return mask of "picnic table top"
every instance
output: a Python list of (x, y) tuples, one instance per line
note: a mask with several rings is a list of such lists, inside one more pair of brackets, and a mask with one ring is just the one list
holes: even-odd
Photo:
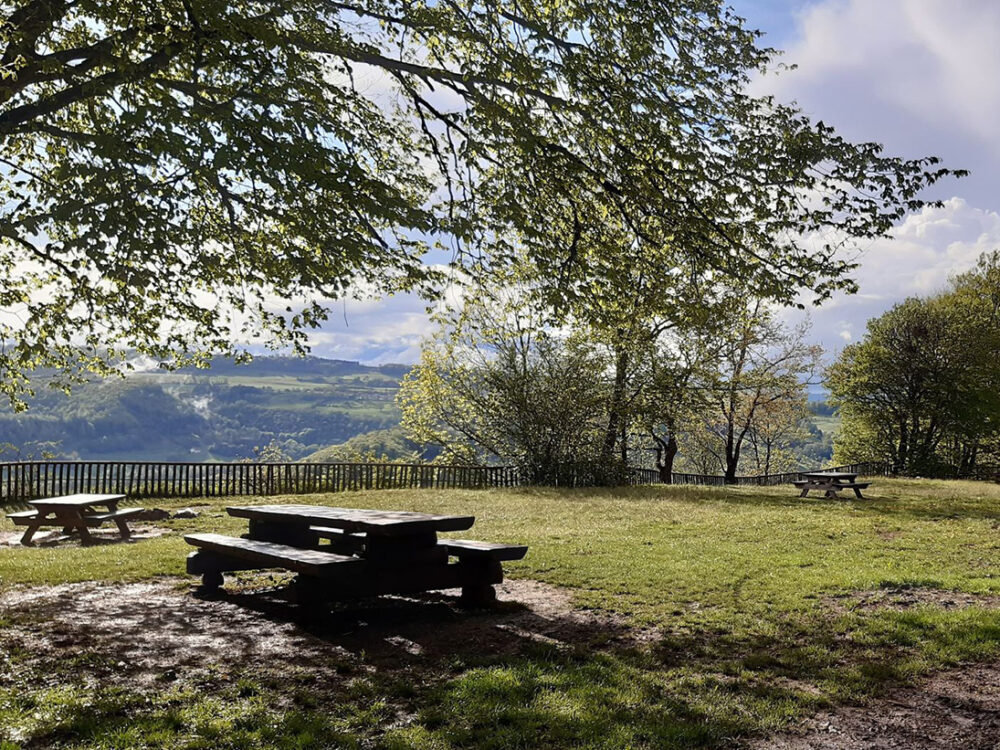
[(28, 504), (35, 507), (43, 506), (48, 507), (69, 507), (82, 508), (93, 505), (103, 505), (125, 499), (125, 494), (94, 494), (82, 493), (70, 495), (29, 500)]
[(404, 511), (389, 511), (305, 505), (260, 505), (256, 506), (231, 506), (226, 509), (231, 516), (255, 520), (305, 525), (319, 525), (341, 529), (348, 532), (360, 532), (392, 536), (397, 536), (430, 531), (456, 531), (469, 529), (474, 524), (475, 516), (460, 516), (438, 515)]
[(858, 476), (857, 473), (829, 471), (820, 471), (816, 472), (804, 472), (803, 476), (812, 479), (819, 479), (834, 480), (843, 479), (848, 481), (852, 481)]

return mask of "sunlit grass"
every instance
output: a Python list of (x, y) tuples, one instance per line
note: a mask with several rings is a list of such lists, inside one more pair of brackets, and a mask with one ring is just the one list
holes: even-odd
[[(462, 537), (529, 544), (527, 559), (505, 566), (511, 577), (532, 578), (568, 588), (577, 606), (609, 611), (660, 633), (648, 646), (605, 650), (534, 648), (514, 656), (483, 655), (480, 663), (455, 666), (429, 665), (427, 674), (400, 678), (380, 673), (346, 693), (340, 718), (286, 704), (281, 685), (256, 685), (252, 667), (244, 677), (255, 687), (246, 695), (213, 696), (153, 691), (136, 704), (129, 695), (120, 710), (136, 721), (127, 725), (110, 718), (111, 710), (78, 697), (76, 675), (54, 701), (69, 718), (57, 725), (24, 702), (40, 701), (41, 682), (28, 676), (23, 687), (0, 698), (0, 724), (21, 727), (19, 736), (52, 737), (76, 747), (211, 746), (225, 735), (231, 747), (340, 747), (357, 741), (390, 747), (651, 747), (726, 746), (732, 738), (774, 729), (821, 705), (862, 698), (936, 668), (1000, 655), (1000, 615), (986, 605), (944, 609), (930, 604), (902, 610), (833, 606), (855, 592), (898, 586), (1000, 596), (1000, 486), (986, 483), (876, 479), (864, 502), (798, 498), (793, 488), (631, 488), (611, 490), (402, 491), (243, 499), (237, 502), (295, 502), (471, 514), (478, 520)], [(188, 548), (178, 533), (127, 545), (0, 550), (0, 588), (91, 580), (116, 581), (182, 574)], [(163, 507), (209, 504), (197, 520), (165, 522), (174, 531), (209, 530), (238, 535), (245, 523), (224, 514), (224, 500), (159, 503)], [(398, 727), (388, 718), (387, 701), (413, 705), (412, 718)]]

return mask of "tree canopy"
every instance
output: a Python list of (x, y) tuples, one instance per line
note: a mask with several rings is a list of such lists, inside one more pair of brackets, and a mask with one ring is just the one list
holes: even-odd
[(606, 3), (355, 0), (0, 0), (0, 292), (3, 389), (15, 398), (32, 367), (105, 370), (128, 347), (162, 358), (204, 351), (232, 352), (250, 335), (303, 347), (306, 332), (327, 314), (321, 300), (339, 297), (361, 280), (385, 291), (423, 286), (435, 293), (435, 271), (423, 262), (427, 249), (440, 245), (473, 279), (515, 259), (544, 280), (554, 304), (652, 256), (665, 282), (678, 273), (744, 278), (766, 295), (788, 302), (804, 287), (821, 297), (851, 285), (850, 262), (837, 252), (858, 240), (883, 234), (908, 211), (922, 207), (919, 190), (949, 173), (930, 158), (908, 160), (884, 156), (876, 143), (853, 144), (792, 108), (746, 94), (746, 85), (775, 55), (719, 0), (614, 0)]
[(934, 297), (908, 299), (869, 322), (864, 340), (846, 347), (829, 371), (828, 385), (843, 418), (842, 432), (835, 444), (838, 458), (849, 460), (890, 460), (899, 473), (928, 475), (965, 475), (986, 455), (996, 461), (1000, 438), (1000, 368), (996, 356), (1000, 343), (997, 324), (1000, 307), (1000, 253), (983, 254), (976, 268), (954, 279), (950, 288)]

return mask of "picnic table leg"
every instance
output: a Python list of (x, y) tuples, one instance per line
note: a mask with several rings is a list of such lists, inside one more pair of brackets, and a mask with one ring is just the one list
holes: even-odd
[(489, 584), (479, 584), (481, 585), (467, 586), (462, 587), (460, 600), (463, 605), (476, 607), (485, 606), (495, 602), (497, 598), (495, 588)]
[(205, 593), (213, 593), (218, 591), (224, 585), (224, 578), (223, 573), (217, 570), (206, 570), (202, 575), (202, 581), (201, 590)]
[(115, 522), (118, 528), (122, 540), (129, 540), (131, 537), (131, 533), (127, 523), (126, 519), (122, 518), (116, 518)]
[(89, 530), (85, 521), (81, 519), (80, 523), (75, 527), (79, 530), (81, 539), (81, 545), (88, 546), (94, 543), (94, 539)]
[(854, 487), (854, 492), (856, 496), (856, 498), (861, 499), (865, 499), (862, 494), (860, 488), (856, 487)]
[(64, 520), (66, 527), (79, 531), (81, 541), (81, 545), (86, 546), (93, 544), (94, 540), (90, 532), (86, 522), (85, 515), (86, 509), (73, 509), (72, 512), (60, 520)]
[(30, 523), (27, 527), (20, 541), (21, 545), (26, 546), (31, 546), (33, 536), (42, 524), (40, 520), (34, 523)]
[(493, 560), (463, 560), (460, 564), (466, 571), (466, 579), (461, 589), (460, 603), (465, 606), (474, 607), (481, 607), (488, 606), (496, 601), (496, 592), (493, 584), (503, 582), (503, 570), (500, 562)]
[(809, 491), (809, 487), (803, 487), (800, 493), (799, 497), (802, 498), (807, 497)]

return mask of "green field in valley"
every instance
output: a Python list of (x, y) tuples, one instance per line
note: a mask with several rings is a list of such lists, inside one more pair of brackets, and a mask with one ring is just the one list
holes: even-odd
[(0, 457), (6, 460), (50, 454), (64, 458), (161, 461), (227, 461), (253, 459), (260, 448), (274, 444), (290, 459), (299, 459), (328, 446), (342, 443), (358, 435), (399, 425), (399, 412), (394, 401), (400, 380), (409, 367), (401, 365), (370, 367), (353, 362), (315, 358), (261, 357), (244, 366), (217, 359), (210, 369), (167, 372), (154, 369), (132, 373), (126, 379), (97, 381), (76, 386), (71, 396), (39, 386), (27, 413), (0, 412), (0, 430), (9, 446)]

